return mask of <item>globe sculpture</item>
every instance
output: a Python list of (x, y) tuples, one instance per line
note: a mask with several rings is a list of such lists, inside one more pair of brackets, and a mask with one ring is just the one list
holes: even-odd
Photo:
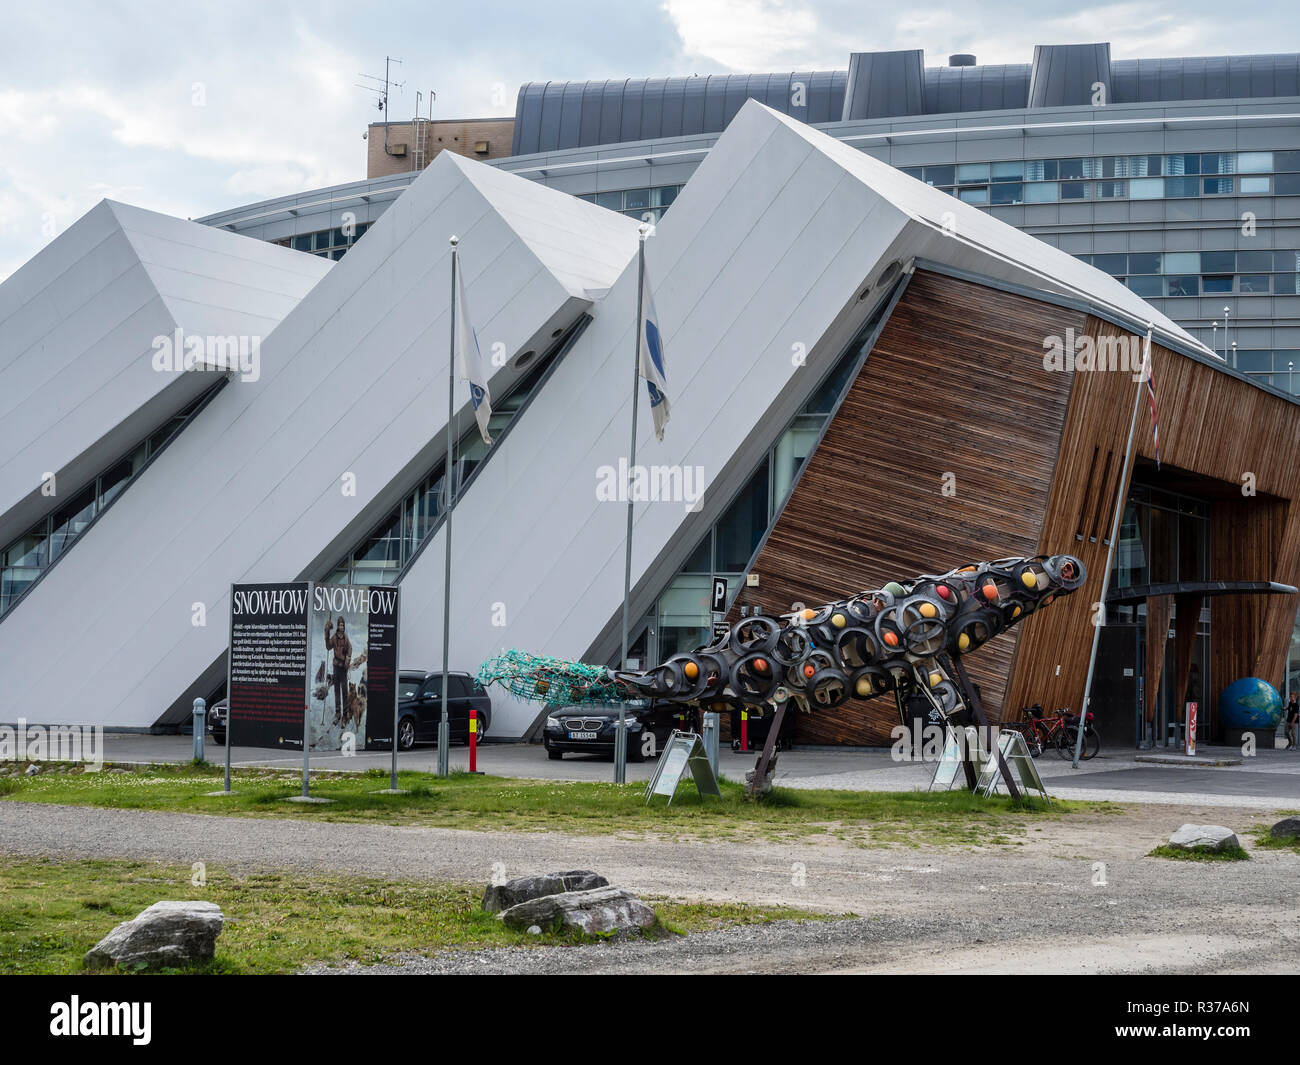
[(1269, 730), (1276, 728), (1282, 714), (1283, 705), (1281, 696), (1275, 688), (1266, 681), (1255, 677), (1245, 677), (1235, 681), (1225, 688), (1218, 700), (1219, 721), (1222, 727), (1230, 729)]
[(517, 697), (560, 705), (608, 704), (644, 698), (714, 711), (736, 709), (783, 714), (787, 707), (810, 714), (829, 710), (855, 698), (869, 699), (893, 693), (902, 720), (906, 696), (919, 691), (945, 722), (987, 724), (959, 659), (1084, 583), (1087, 574), (1081, 560), (1069, 555), (1006, 558), (898, 581), (817, 607), (775, 617), (753, 616), (739, 619), (721, 639), (642, 671), (615, 670), (511, 650), (482, 664), (477, 676), (481, 685), (496, 683)]

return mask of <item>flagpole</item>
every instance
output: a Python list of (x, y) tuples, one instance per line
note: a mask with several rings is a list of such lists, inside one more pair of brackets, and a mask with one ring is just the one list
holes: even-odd
[(1103, 573), (1100, 600), (1100, 619), (1094, 621), (1094, 632), (1077, 733), (1072, 768), (1079, 768), (1101, 631), (1106, 622), (1106, 603), (1114, 555), (1118, 545), (1122, 516), (1127, 497), (1125, 489), (1128, 479), (1138, 413), (1143, 390), (1147, 377), (1153, 323), (1149, 323), (1146, 341), (1146, 353), (1137, 382), (1125, 454), (1120, 477), (1115, 509), (1112, 520), (1106, 563)]
[(438, 751), (437, 776), (444, 777), (449, 776), (449, 757), (450, 737), (448, 712), (449, 696), (449, 655), (452, 558), (451, 550), (452, 520), (455, 498), (453, 481), (455, 356), (457, 303), (456, 294), (459, 237), (453, 235), (448, 239), (451, 246), (450, 328), (446, 441), (446, 459), (444, 480), (447, 508), (443, 527), (445, 540), (445, 547), (441, 713), (438, 728)]
[[(632, 485), (635, 475), (639, 397), (640, 357), (645, 273), (644, 250), (648, 226), (644, 224), (639, 228), (636, 324), (634, 342), (632, 405), (632, 422), (628, 464), (626, 529), (625, 540), (625, 565), (622, 618), (621, 667), (626, 672), (629, 667), (630, 600), (632, 561), (633, 503)], [(614, 783), (621, 784), (626, 782), (627, 731), (626, 701), (620, 701), (614, 753)]]

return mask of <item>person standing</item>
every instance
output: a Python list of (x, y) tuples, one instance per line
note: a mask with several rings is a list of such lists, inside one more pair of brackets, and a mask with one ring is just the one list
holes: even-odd
[(1297, 729), (1300, 724), (1300, 693), (1293, 691), (1290, 696), (1285, 712), (1287, 744), (1287, 750), (1297, 750)]
[(337, 620), (337, 629), (332, 632), (333, 626), (330, 620), (326, 619), (325, 634), (325, 648), (333, 652), (331, 677), (334, 690), (336, 707), (334, 724), (338, 725), (343, 720), (348, 697), (348, 671), (351, 663), (352, 645), (346, 631), (345, 618), (340, 614)]

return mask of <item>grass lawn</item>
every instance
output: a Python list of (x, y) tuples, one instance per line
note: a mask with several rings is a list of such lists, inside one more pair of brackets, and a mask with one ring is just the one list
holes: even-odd
[(1158, 857), (1176, 860), (1216, 862), (1249, 860), (1250, 856), (1244, 848), (1238, 847), (1215, 850), (1205, 847), (1187, 848), (1164, 844), (1148, 853), (1147, 857)]
[[(0, 974), (80, 973), (83, 954), (114, 927), (161, 899), (203, 900), (218, 903), (227, 919), (212, 962), (189, 971), (205, 973), (284, 973), (314, 962), (377, 962), (399, 953), (504, 946), (570, 945), (580, 949), (582, 937), (551, 932), (538, 936), (512, 931), (480, 909), (482, 888), (474, 885), (280, 873), (234, 874), (208, 865), (204, 886), (194, 886), (190, 867), (130, 861), (6, 861), (0, 865)], [(702, 903), (685, 904), (651, 899), (661, 923), (649, 934), (665, 936), (725, 926), (788, 919), (824, 920), (829, 918), (789, 908)]]
[(300, 777), (277, 770), (240, 770), (234, 773), (231, 797), (206, 795), (222, 785), (222, 770), (208, 766), (168, 765), (130, 771), (83, 772), (80, 767), (0, 778), (0, 800), (36, 802), (287, 819), (523, 831), (563, 831), (579, 834), (652, 835), (673, 838), (792, 839), (828, 834), (862, 845), (970, 845), (1019, 842), (1029, 824), (1083, 810), (1114, 809), (1109, 804), (1072, 802), (1019, 803), (1002, 796), (984, 800), (967, 792), (862, 792), (776, 788), (761, 804), (745, 800), (741, 784), (723, 780), (721, 800), (700, 798), (689, 781), (683, 784), (670, 807), (661, 796), (645, 806), (643, 785), (505, 778), (454, 773), (445, 779), (417, 771), (399, 774), (400, 795), (375, 794), (388, 785), (388, 774), (376, 770), (354, 775), (327, 774), (312, 779), (311, 794), (335, 800), (319, 806), (281, 801), (300, 792)]

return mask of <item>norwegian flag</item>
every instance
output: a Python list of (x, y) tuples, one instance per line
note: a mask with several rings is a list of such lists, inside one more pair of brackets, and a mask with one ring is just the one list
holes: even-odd
[(1143, 369), (1145, 378), (1151, 416), (1157, 469), (1160, 469), (1159, 437), (1157, 413), (1157, 404), (1154, 380), (1154, 369), (1151, 357), (1151, 346), (1152, 332), (1150, 326), (1146, 336)]

